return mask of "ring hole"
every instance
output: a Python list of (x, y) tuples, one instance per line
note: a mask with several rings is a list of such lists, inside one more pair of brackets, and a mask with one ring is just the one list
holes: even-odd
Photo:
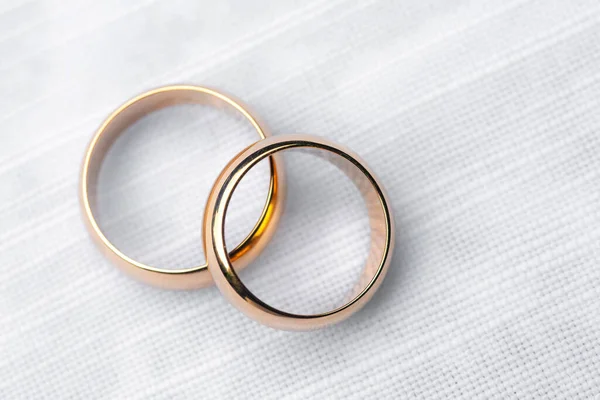
[[(355, 185), (345, 174), (332, 164), (318, 157), (295, 150), (287, 150), (282, 153), (285, 159), (288, 187), (286, 205), (277, 232), (261, 256), (239, 274), (247, 288), (264, 302), (282, 311), (298, 314), (315, 314), (330, 311), (349, 301), (347, 297), (358, 280), (366, 263), (370, 241), (369, 222), (364, 200)], [(231, 200), (244, 195), (236, 190)], [(226, 233), (231, 225), (227, 220)], [(267, 160), (262, 160), (258, 165), (265, 164)], [(234, 205), (230, 205), (228, 210), (233, 210)]]
[[(169, 107), (147, 115), (126, 129), (107, 152), (99, 173), (95, 214), (100, 227), (107, 238), (122, 252), (135, 260), (154, 267), (169, 269), (181, 269), (197, 266), (205, 262), (202, 246), (202, 222), (205, 203), (214, 181), (227, 162), (245, 147), (260, 139), (252, 125), (241, 116), (230, 114), (209, 106), (187, 104)], [(260, 166), (239, 189), (241, 196), (233, 203), (228, 218), (236, 228), (226, 238), (236, 245), (251, 231), (261, 214), (267, 195), (270, 171), (267, 164)]]

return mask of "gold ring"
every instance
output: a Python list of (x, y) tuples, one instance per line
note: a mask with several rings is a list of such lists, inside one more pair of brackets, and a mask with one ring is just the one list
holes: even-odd
[[(306, 330), (318, 328), (344, 320), (367, 303), (381, 284), (389, 267), (395, 241), (394, 222), (387, 196), (374, 174), (358, 156), (350, 150), (322, 138), (308, 135), (285, 135), (267, 138), (251, 145), (235, 157), (225, 168), (217, 179), (209, 196), (204, 215), (204, 249), (210, 271), (218, 288), (231, 303), (248, 316), (264, 324), (278, 329), (295, 330)], [(281, 151), (297, 148), (322, 157), (337, 166), (353, 181), (364, 197), (368, 210), (371, 234), (370, 250), (362, 275), (348, 296), (345, 304), (331, 311), (319, 314), (307, 315), (292, 314), (274, 308), (262, 301), (246, 288), (233, 268), (225, 246), (224, 225), (228, 204), (236, 187), (247, 172), (260, 161), (266, 157), (279, 158), (282, 154), (275, 154)]]
[[(268, 130), (237, 101), (214, 90), (202, 87), (185, 85), (160, 87), (142, 94), (128, 101), (111, 114), (103, 123), (95, 134), (86, 152), (81, 172), (80, 199), (84, 220), (92, 237), (102, 251), (124, 271), (141, 281), (160, 287), (172, 289), (190, 289), (208, 286), (213, 282), (206, 264), (185, 269), (171, 270), (149, 266), (134, 260), (123, 253), (105, 237), (96, 220), (93, 212), (97, 179), (100, 166), (109, 148), (125, 128), (149, 113), (168, 106), (185, 103), (190, 103), (210, 105), (225, 109), (241, 115), (249, 121), (262, 139), (269, 136)], [(248, 235), (229, 255), (237, 268), (241, 269), (255, 258), (273, 235), (283, 207), (284, 195), (284, 176), (283, 169), (272, 157), (269, 161), (271, 174), (266, 203), (259, 220)]]

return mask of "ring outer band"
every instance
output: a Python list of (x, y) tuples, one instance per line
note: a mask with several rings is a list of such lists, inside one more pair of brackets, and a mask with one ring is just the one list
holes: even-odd
[[(204, 248), (210, 271), (218, 288), (227, 300), (249, 317), (263, 324), (276, 329), (297, 331), (318, 329), (344, 320), (362, 308), (373, 296), (381, 284), (389, 268), (395, 243), (395, 224), (388, 196), (376, 177), (363, 160), (353, 151), (318, 136), (299, 134), (273, 136), (251, 145), (236, 156), (225, 168), (217, 179), (209, 196), (204, 215)], [(335, 155), (343, 158), (359, 170), (370, 184), (377, 198), (375, 207), (380, 207), (383, 222), (376, 225), (378, 238), (381, 242), (382, 254), (376, 264), (374, 273), (368, 278), (364, 287), (346, 303), (336, 309), (323, 313), (307, 315), (289, 313), (275, 308), (263, 302), (245, 286), (233, 268), (225, 247), (224, 226), (228, 204), (236, 187), (244, 176), (256, 163), (267, 157), (279, 159), (281, 151), (293, 148), (313, 148), (331, 152)], [(374, 243), (372, 223), (371, 243)]]
[[(204, 104), (226, 109), (244, 117), (258, 133), (260, 140), (270, 136), (267, 127), (248, 111), (246, 105), (232, 97), (210, 88), (192, 85), (169, 85), (150, 90), (131, 99), (119, 107), (106, 119), (95, 133), (87, 148), (81, 168), (79, 194), (80, 204), (83, 220), (94, 242), (106, 257), (127, 274), (142, 282), (161, 288), (183, 290), (195, 289), (210, 286), (213, 282), (206, 263), (185, 269), (168, 269), (151, 266), (137, 261), (120, 251), (104, 234), (96, 220), (93, 203), (99, 170), (106, 153), (115, 140), (129, 126), (142, 117), (154, 111), (177, 104)], [(258, 221), (244, 240), (231, 251), (230, 255), (238, 270), (245, 267), (258, 256), (275, 232), (285, 202), (285, 175), (283, 167), (272, 158), (269, 161), (271, 174), (266, 202)], [(109, 139), (104, 137), (114, 124), (118, 126)], [(147, 101), (151, 106), (139, 108)]]

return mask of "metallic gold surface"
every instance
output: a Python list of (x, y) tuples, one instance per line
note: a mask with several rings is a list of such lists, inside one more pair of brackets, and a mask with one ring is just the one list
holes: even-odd
[[(268, 130), (237, 101), (214, 90), (197, 86), (179, 85), (161, 87), (142, 94), (128, 101), (111, 114), (96, 132), (86, 152), (81, 172), (80, 199), (83, 217), (91, 236), (102, 251), (125, 272), (146, 283), (169, 289), (190, 289), (208, 286), (213, 282), (206, 264), (185, 269), (172, 270), (146, 265), (132, 259), (123, 253), (105, 237), (95, 218), (94, 209), (99, 168), (109, 148), (120, 134), (129, 126), (146, 114), (168, 106), (186, 103), (203, 104), (218, 107), (242, 116), (249, 121), (262, 140), (269, 135)], [(269, 161), (271, 174), (266, 204), (258, 221), (249, 234), (238, 246), (231, 251), (230, 256), (237, 269), (243, 268), (259, 254), (274, 233), (283, 207), (284, 195), (284, 180), (283, 169), (271, 157)]]
[[(223, 294), (231, 303), (248, 316), (264, 324), (278, 329), (295, 330), (306, 330), (319, 328), (344, 320), (365, 305), (377, 290), (388, 270), (395, 241), (394, 221), (387, 196), (377, 178), (360, 158), (350, 150), (319, 137), (307, 135), (286, 135), (267, 138), (255, 143), (237, 155), (224, 169), (217, 180), (209, 196), (204, 215), (204, 247), (208, 265), (217, 286)], [(371, 234), (370, 250), (362, 275), (350, 294), (345, 304), (331, 311), (312, 315), (303, 315), (288, 313), (274, 308), (263, 302), (247, 289), (234, 270), (226, 249), (224, 230), (225, 218), (229, 202), (236, 187), (247, 172), (260, 161), (267, 157), (278, 159), (282, 150), (298, 148), (324, 158), (338, 167), (355, 183), (365, 200), (368, 210)]]

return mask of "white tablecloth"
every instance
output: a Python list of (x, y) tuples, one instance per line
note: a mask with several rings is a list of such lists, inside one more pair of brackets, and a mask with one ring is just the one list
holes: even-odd
[[(3, 0), (0, 9), (0, 398), (242, 398), (599, 398), (600, 387), (600, 5), (597, 0), (463, 1), (459, 0), (218, 2), (182, 0), (123, 1)], [(90, 136), (112, 109), (139, 92), (168, 83), (204, 84), (224, 90), (248, 102), (276, 133), (312, 133), (345, 144), (362, 155), (387, 187), (396, 216), (398, 240), (391, 270), (379, 293), (367, 307), (344, 323), (308, 334), (278, 331), (254, 323), (230, 306), (215, 288), (187, 292), (167, 291), (146, 286), (125, 276), (99, 254), (82, 225), (77, 200), (79, 165)], [(246, 124), (207, 107), (191, 106), (163, 110), (141, 121), (116, 143), (102, 170), (99, 212), (108, 236), (130, 255), (163, 267), (181, 267), (202, 261), (201, 224), (203, 205), (213, 179), (227, 160), (256, 137)], [(358, 274), (368, 240), (366, 216), (358, 194), (338, 172), (309, 157), (292, 154), (288, 158), (290, 184), (287, 214), (269, 251), (241, 275), (266, 301), (291, 311), (313, 312), (337, 305)], [(259, 213), (268, 177), (265, 167), (247, 177), (232, 205), (228, 236), (231, 241), (241, 240)]]

